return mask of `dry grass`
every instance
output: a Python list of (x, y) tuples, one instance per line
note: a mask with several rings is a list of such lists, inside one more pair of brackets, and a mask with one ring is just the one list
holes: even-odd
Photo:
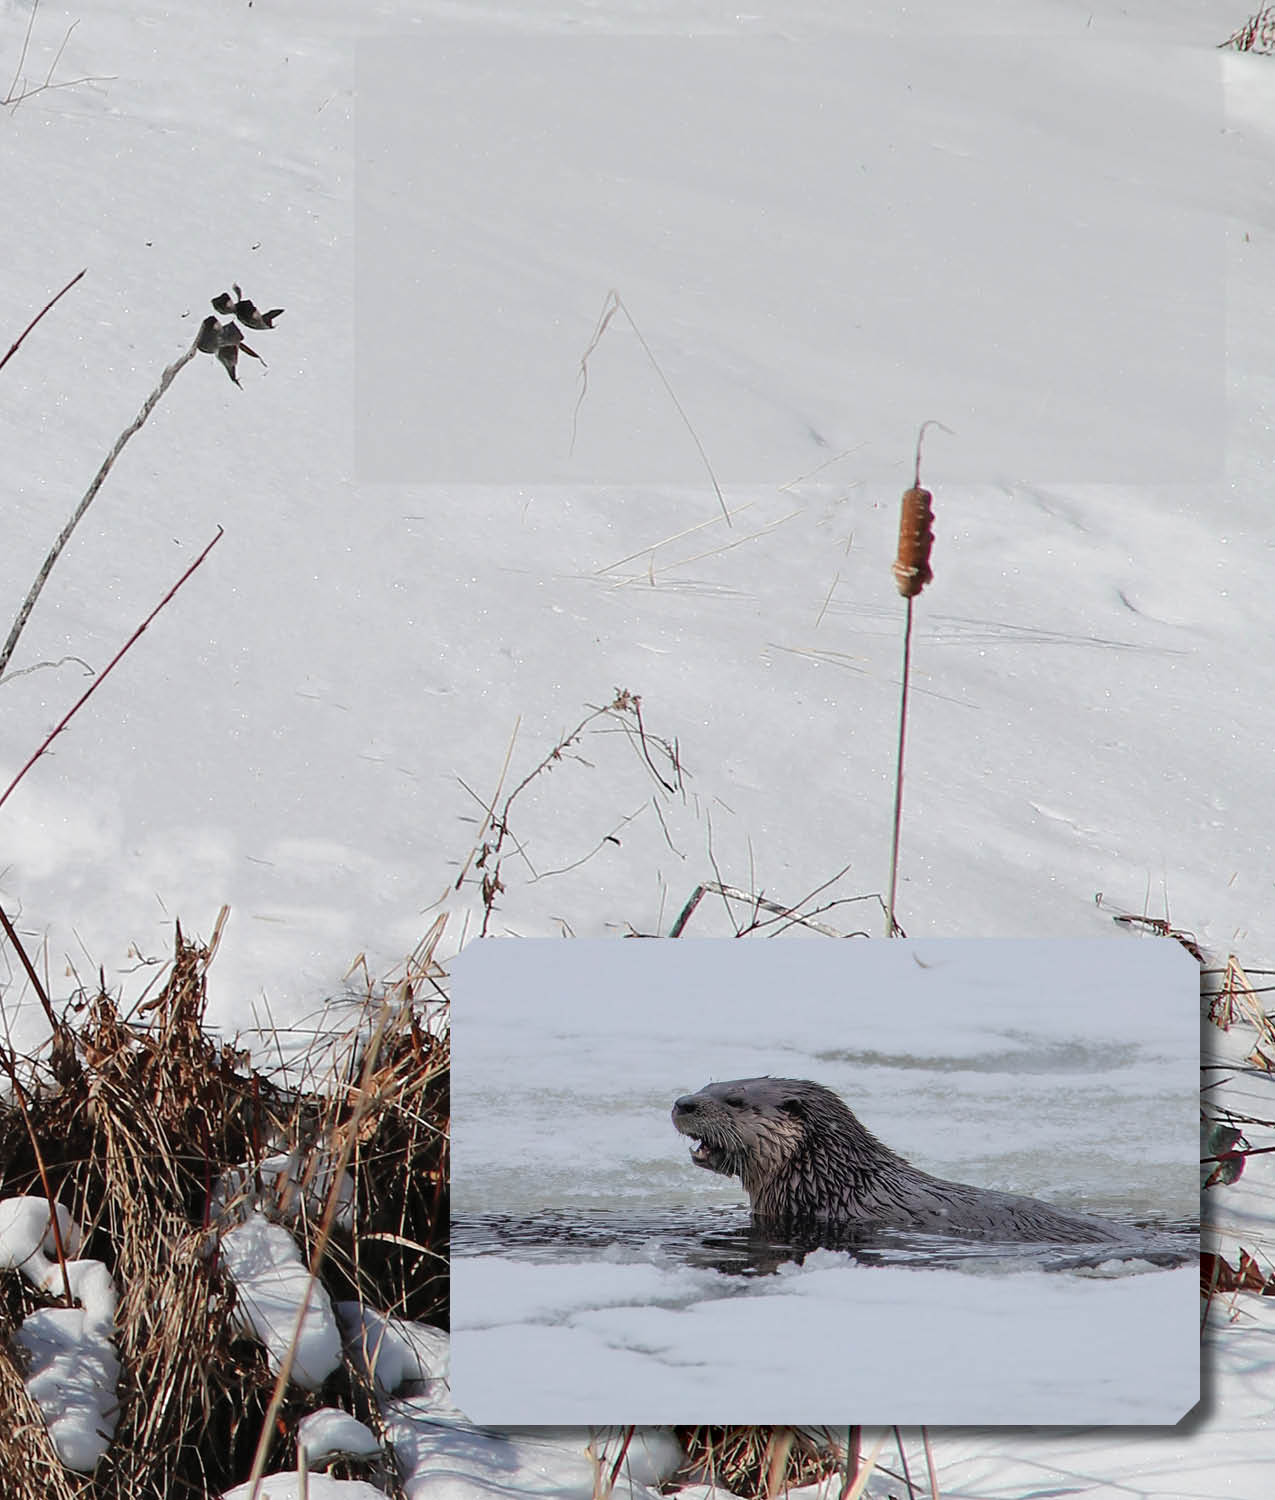
[[(0, 1349), (0, 1465), (6, 1500), (179, 1500), (216, 1494), (248, 1475), (274, 1382), (262, 1349), (236, 1332), (233, 1287), (219, 1270), (213, 1186), (237, 1168), (251, 1186), (255, 1169), (269, 1155), (295, 1150), (322, 1197), (325, 1171), (347, 1148), (355, 1187), (353, 1225), (335, 1230), (320, 1278), (335, 1300), (359, 1300), (393, 1315), (447, 1325), (449, 1040), (425, 1028), (422, 1003), (436, 997), (435, 932), (390, 983), (369, 987), (337, 1046), (269, 1074), (236, 1047), (212, 1037), (205, 1027), (206, 979), (221, 923), (210, 944), (194, 943), (177, 930), (174, 959), (156, 992), (127, 1018), (106, 990), (83, 996), (59, 1025), (48, 1057), (7, 1059), (25, 1086), (0, 1104), (0, 1197), (51, 1192), (86, 1229), (82, 1254), (105, 1262), (118, 1287), (119, 1418), (111, 1449), (90, 1480), (62, 1470), (9, 1354)], [(270, 1467), (291, 1458), (296, 1419), (327, 1400), (369, 1414), (351, 1371), (341, 1370), (317, 1393), (289, 1389)], [(7, 1339), (26, 1311), (56, 1300), (30, 1290), (15, 1272), (0, 1272), (0, 1340)], [(303, 1192), (275, 1208), (309, 1257), (319, 1234)], [(384, 1017), (375, 1065), (364, 1070), (364, 1047)]]
[(732, 1494), (756, 1500), (764, 1500), (839, 1472), (836, 1459), (826, 1446), (814, 1443), (802, 1430), (786, 1427), (728, 1426), (697, 1426), (674, 1429), (687, 1452), (687, 1464), (680, 1478), (691, 1483), (711, 1483)]
[(1275, 50), (1275, 6), (1264, 6), (1230, 36), (1226, 42), (1219, 44), (1219, 48), (1230, 48), (1240, 51), (1250, 51), (1268, 55)]

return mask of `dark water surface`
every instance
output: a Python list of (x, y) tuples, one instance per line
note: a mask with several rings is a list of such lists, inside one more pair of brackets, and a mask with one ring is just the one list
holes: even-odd
[[(452, 1256), (499, 1256), (531, 1262), (597, 1262), (604, 1257), (713, 1270), (740, 1277), (771, 1274), (782, 1264), (801, 1261), (816, 1248), (809, 1244), (772, 1238), (753, 1229), (747, 1210), (681, 1209), (652, 1214), (546, 1212), (529, 1216), (482, 1215), (458, 1216), (452, 1220)], [(1139, 1236), (1128, 1246), (993, 1242), (881, 1229), (861, 1233), (831, 1248), (850, 1254), (859, 1265), (938, 1267), (1001, 1274), (1018, 1270), (1077, 1270), (1127, 1261), (1131, 1272), (1151, 1263), (1168, 1269), (1199, 1257), (1199, 1225), (1194, 1223), (1142, 1224), (1131, 1226)]]

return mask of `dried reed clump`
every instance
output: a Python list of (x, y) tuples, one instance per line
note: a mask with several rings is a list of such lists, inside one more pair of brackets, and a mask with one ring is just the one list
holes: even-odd
[(674, 1428), (688, 1456), (679, 1478), (686, 1482), (715, 1485), (733, 1495), (762, 1500), (817, 1481), (838, 1471), (835, 1455), (813, 1443), (807, 1434), (795, 1428), (744, 1426), (695, 1426)]
[[(208, 946), (189, 941), (178, 928), (173, 962), (159, 991), (127, 1019), (103, 988), (57, 1025), (53, 1063), (9, 1056), (14, 1076), (24, 1075), (23, 1104), (0, 1096), (0, 1197), (50, 1192), (87, 1230), (81, 1253), (105, 1261), (118, 1287), (119, 1419), (112, 1446), (91, 1480), (62, 1471), (5, 1344), (29, 1307), (53, 1300), (26, 1287), (16, 1272), (0, 1272), (0, 1486), (4, 1500), (201, 1500), (247, 1478), (275, 1381), (261, 1348), (237, 1333), (233, 1288), (218, 1268), (218, 1183), (260, 1184), (257, 1169), (267, 1156), (293, 1151), (305, 1181), (319, 1182), (348, 1142), (354, 1187), (352, 1221), (337, 1228), (320, 1277), (335, 1299), (357, 1299), (393, 1315), (446, 1323), (449, 1040), (424, 1028), (416, 991), (432, 977), (432, 944), (389, 989), (369, 991), (335, 1050), (327, 1037), (325, 1055), (345, 1058), (341, 1077), (312, 1059), (273, 1075), (254, 1067), (248, 1054), (209, 1035), (205, 1025), (207, 975), (221, 921)], [(290, 1389), (280, 1417), (286, 1433), (323, 1399), (360, 1405), (354, 1375), (339, 1370), (319, 1394)], [(301, 1191), (286, 1221), (308, 1254), (319, 1232)], [(384, 1018), (372, 1067), (362, 1066), (374, 1014)], [(284, 1462), (294, 1449), (286, 1434), (272, 1458)]]

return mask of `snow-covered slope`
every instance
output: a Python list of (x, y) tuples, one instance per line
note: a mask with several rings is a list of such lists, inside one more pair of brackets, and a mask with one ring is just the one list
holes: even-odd
[[(1275, 950), (1269, 759), (1275, 686), (1269, 507), (1275, 61), (1212, 51), (1245, 17), (1242, 3), (1058, 3), (835, 7), (817, 0), (744, 14), (708, 0), (338, 4), (276, 0), (220, 7), (175, 3), (37, 9), (21, 74), (41, 83), (73, 21), (50, 88), (0, 115), (8, 223), (0, 312), (5, 347), (71, 274), (88, 270), (0, 373), (0, 449), (5, 455), (0, 597), (14, 613), (47, 548), (117, 436), (232, 280), (260, 305), (287, 309), (234, 387), (211, 358), (187, 367), (118, 462), (36, 606), (13, 667), (62, 662), (0, 684), (0, 784), (11, 776), (87, 682), (77, 657), (98, 671), (220, 525), (226, 534), (206, 563), (0, 812), (0, 899), (47, 961), (59, 997), (103, 967), (109, 984), (138, 989), (170, 946), (172, 917), (207, 933), (223, 901), (233, 912), (213, 974), (213, 1018), (233, 1030), (310, 1015), (360, 952), (381, 968), (411, 947), (442, 902), (453, 948), (480, 917), (477, 884), (452, 891), (507, 760), (506, 793), (617, 686), (641, 695), (646, 730), (676, 741), (687, 791), (655, 806), (648, 769), (606, 722), (519, 798), (493, 931), (525, 934), (665, 932), (697, 881), (716, 878), (793, 902), (848, 865), (832, 896), (881, 891), (886, 877), (902, 612), (889, 572), (916, 427), (933, 417), (922, 470), (937, 509), (936, 580), (918, 602), (899, 917), (913, 936), (1111, 935), (1113, 909), (1162, 916), (1258, 966)], [(803, 161), (781, 156), (753, 179), (806, 197), (786, 215), (777, 195), (767, 260), (727, 252), (749, 230), (710, 175), (596, 198), (557, 196), (543, 236), (528, 243), (529, 204), (494, 191), (566, 110), (571, 68), (554, 61), (553, 41), (715, 38), (804, 63), (782, 77), (833, 101), (837, 60), (859, 32), (928, 58), (926, 138), (957, 173), (986, 160), (1020, 186), (1038, 171), (1030, 130), (1012, 138), (993, 73), (938, 96), (933, 38), (956, 31), (968, 57), (978, 36), (1020, 35), (1059, 60), (1057, 83), (1109, 110), (1123, 89), (1170, 112), (1164, 157), (1143, 170), (1158, 215), (1180, 207), (1199, 296), (1172, 255), (1137, 262), (1140, 303), (1184, 331), (1183, 360), (1209, 359), (1210, 307), (1225, 316), (1225, 469), (1178, 450), (1197, 413), (1169, 402), (1170, 370), (1136, 393), (1137, 443), (1178, 455), (1146, 484), (1096, 468), (1035, 470), (1024, 418), (1002, 471), (984, 470), (981, 434), (996, 388), (965, 392), (969, 417), (933, 404), (964, 372), (943, 368), (941, 388), (884, 365), (890, 329), (906, 343), (917, 280)], [(386, 224), (431, 229), (415, 268), (428, 302), (376, 278), (376, 245), (356, 244), (356, 209), (382, 143), (354, 133), (358, 40), (405, 42), (454, 58), (445, 138), (421, 140), (404, 202), (375, 186)], [(354, 381), (380, 356), (387, 386), (419, 378), (419, 452), (438, 454), (433, 418), (447, 390), (495, 454), (556, 453), (559, 466), (472, 485), (473, 470), (421, 467), (410, 484), (359, 480), (376, 467)], [(1176, 1442), (1171, 1492), (1255, 1493), (1242, 1468), (1270, 1362), (1227, 1330), (1211, 1410)], [(997, 325), (1033, 410), (1094, 408), (1102, 350), (1061, 336), (1038, 386), (1039, 328)], [(717, 439), (731, 527), (633, 327), (617, 315), (592, 356), (577, 461), (567, 453), (578, 363), (614, 285), (697, 431)], [(873, 373), (866, 405), (816, 353), (846, 301), (825, 284), (843, 258), (847, 283), (871, 275)], [(975, 240), (937, 164), (924, 248), (1004, 243), (1018, 232), (1011, 205), (980, 175)], [(1164, 1463), (1169, 1448), (1088, 1438), (1057, 1460), (1085, 1495)], [(979, 1453), (952, 1493), (1015, 1495), (1034, 1482), (1000, 1439), (960, 1438)], [(587, 112), (585, 161), (595, 175), (640, 126), (623, 91)], [(684, 78), (690, 120), (740, 114), (728, 71), (707, 63)], [(32, 10), (14, 0), (0, 7), (0, 65), (17, 70)], [(6, 953), (4, 1022), (22, 1042), (41, 1035)], [(1096, 140), (1076, 117), (1098, 184), (1129, 168), (1117, 133)], [(607, 233), (631, 211), (651, 260), (617, 265)], [(439, 117), (407, 87), (367, 118), (409, 124)], [(525, 43), (547, 86), (491, 89)], [(926, 285), (923, 308), (959, 305), (967, 341), (980, 327), (959, 288)], [(889, 147), (895, 74), (861, 104)], [(533, 392), (507, 382), (548, 328)], [(472, 289), (494, 283), (503, 297), (476, 329)], [(661, 239), (719, 253), (659, 259)], [(691, 935), (729, 930), (705, 903)], [(661, 453), (635, 469), (631, 428)], [(758, 263), (789, 282), (760, 288), (747, 278)]]

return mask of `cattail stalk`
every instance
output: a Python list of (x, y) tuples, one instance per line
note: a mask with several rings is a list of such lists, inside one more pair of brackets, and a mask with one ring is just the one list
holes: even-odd
[(920, 486), (920, 461), (923, 436), (928, 425), (943, 425), (927, 420), (918, 431), (913, 484), (902, 496), (898, 548), (892, 570), (899, 593), (906, 600), (906, 608), (891, 853), (886, 920), (886, 937), (894, 937), (899, 930), (895, 917), (898, 859), (901, 824), (903, 774), (910, 678), (911, 649), (914, 600), (933, 578), (930, 556), (934, 541), (932, 493)]

